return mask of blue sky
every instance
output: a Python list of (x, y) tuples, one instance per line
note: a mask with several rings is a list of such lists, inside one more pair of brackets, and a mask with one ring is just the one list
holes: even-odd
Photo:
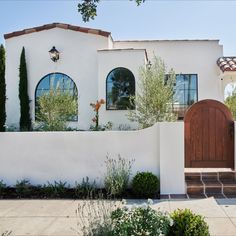
[(4, 43), (3, 34), (22, 29), (41, 25), (54, 22), (59, 22), (94, 28), (98, 28), (112, 32), (112, 35), (115, 40), (132, 39), (220, 39), (220, 43), (224, 45), (224, 56), (236, 56), (236, 31), (235, 27), (236, 5), (236, 1), (203, 1), (188, 1), (148, 0), (138, 8), (135, 3), (127, 0), (106, 0), (102, 1), (98, 8), (98, 15), (95, 20), (88, 23), (83, 23), (80, 16), (77, 12), (77, 1), (67, 0), (0, 0), (0, 43)]

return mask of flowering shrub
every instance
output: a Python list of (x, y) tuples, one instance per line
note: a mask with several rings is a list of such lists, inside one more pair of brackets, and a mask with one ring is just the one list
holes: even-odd
[(99, 110), (104, 103), (105, 105), (105, 100), (103, 99), (101, 99), (95, 103), (90, 103), (90, 106), (94, 109), (95, 113), (95, 117), (91, 120), (96, 124), (93, 126), (91, 126), (91, 129), (95, 131), (101, 130), (102, 129), (100, 125), (99, 124)]
[(120, 208), (112, 212), (112, 221), (113, 235), (120, 236), (128, 236), (132, 235), (133, 236), (161, 236), (167, 235), (170, 227), (173, 223), (172, 219), (168, 215), (167, 213), (163, 213), (155, 210), (150, 207), (152, 200), (150, 199), (147, 204), (145, 203), (139, 207), (135, 207), (129, 208), (126, 207)]
[(150, 199), (145, 203), (140, 206), (132, 205), (132, 207), (127, 207), (125, 199), (121, 202), (115, 201), (109, 201), (100, 199), (95, 201), (84, 201), (79, 203), (78, 210), (76, 211), (78, 219), (77, 230), (78, 235), (89, 236), (209, 236), (209, 230), (207, 225), (202, 216), (194, 214), (188, 209), (174, 211), (172, 214), (164, 213), (160, 211), (156, 211), (150, 207), (154, 202)]
[(98, 200), (92, 200), (80, 201), (78, 205), (78, 209), (76, 210), (77, 222), (77, 229), (74, 230), (81, 236), (115, 236), (112, 231), (112, 221), (111, 216), (112, 212), (122, 205), (120, 201), (113, 201), (101, 199), (96, 199)]
[(109, 194), (115, 196), (120, 195), (127, 189), (129, 180), (131, 174), (131, 170), (133, 162), (133, 159), (132, 161), (128, 161), (120, 156), (121, 155), (118, 155), (118, 159), (114, 159), (109, 157), (109, 155), (107, 155), (107, 160), (105, 161), (106, 165), (106, 173), (104, 181), (105, 187), (108, 193)]

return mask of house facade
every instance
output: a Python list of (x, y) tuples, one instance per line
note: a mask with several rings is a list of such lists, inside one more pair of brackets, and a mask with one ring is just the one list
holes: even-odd
[[(174, 104), (174, 109), (179, 113), (179, 118), (183, 118), (185, 110), (192, 104), (203, 99), (213, 99), (223, 102), (225, 86), (236, 78), (236, 59), (232, 57), (228, 58), (223, 57), (223, 46), (219, 44), (219, 40), (170, 40), (118, 41), (113, 40), (110, 32), (58, 23), (53, 23), (4, 35), (6, 42), (6, 53), (7, 125), (19, 127), (20, 109), (18, 94), (20, 53), (23, 47), (25, 48), (28, 76), (28, 91), (30, 102), (32, 121), (36, 120), (37, 99), (52, 86), (56, 87), (60, 83), (61, 89), (68, 88), (72, 94), (78, 97), (78, 113), (70, 120), (71, 126), (88, 131), (95, 113), (89, 104), (100, 99), (105, 99), (106, 103), (100, 110), (100, 123), (105, 124), (110, 121), (115, 129), (129, 128), (133, 129), (137, 128), (137, 124), (129, 121), (127, 117), (128, 109), (133, 109), (128, 96), (134, 96), (138, 89), (139, 73), (139, 67), (152, 64), (154, 56), (162, 58), (169, 69), (173, 68), (176, 74), (176, 92)], [(50, 59), (49, 52), (54, 46), (59, 53), (59, 59), (55, 61)]]

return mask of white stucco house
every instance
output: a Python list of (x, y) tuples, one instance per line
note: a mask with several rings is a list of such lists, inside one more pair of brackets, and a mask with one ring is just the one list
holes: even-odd
[[(188, 106), (197, 101), (204, 99), (214, 99), (223, 102), (225, 85), (232, 80), (235, 80), (236, 58), (223, 58), (223, 46), (219, 44), (219, 40), (145, 40), (117, 41), (113, 39), (110, 32), (59, 23), (54, 23), (5, 34), (6, 56), (7, 113), (7, 126), (18, 126), (20, 118), (18, 92), (20, 55), (23, 47), (25, 48), (28, 72), (29, 94), (31, 102), (31, 112), (32, 120), (35, 121), (36, 100), (41, 94), (59, 81), (63, 84), (69, 83), (71, 92), (78, 95), (78, 116), (73, 117), (72, 124), (80, 129), (86, 130), (90, 127), (94, 113), (89, 104), (102, 98), (106, 100), (106, 104), (100, 110), (100, 123), (104, 124), (111, 120), (115, 129), (123, 126), (135, 128), (136, 124), (130, 122), (127, 118), (127, 107), (131, 106), (128, 99), (130, 95), (135, 95), (139, 78), (139, 68), (151, 62), (154, 56), (161, 57), (169, 68), (173, 68), (177, 75), (176, 90), (176, 102), (174, 108), (179, 114), (179, 118), (183, 118), (184, 112)], [(48, 52), (54, 47), (59, 53), (59, 60), (51, 61)]]
[[(78, 102), (78, 112), (70, 121), (73, 126), (87, 131), (92, 123), (94, 112), (90, 104), (104, 98), (106, 103), (100, 108), (100, 124), (105, 124), (110, 120), (113, 124), (114, 131), (98, 132), (5, 132), (0, 134), (1, 152), (0, 178), (12, 186), (19, 179), (29, 179), (35, 184), (43, 184), (49, 181), (62, 180), (72, 184), (86, 176), (97, 181), (101, 187), (105, 170), (104, 161), (107, 154), (115, 155), (119, 154), (126, 159), (135, 159), (133, 170), (134, 175), (137, 171), (150, 171), (160, 177), (161, 186), (160, 194), (184, 194), (189, 192), (185, 182), (185, 168), (210, 168), (215, 167), (236, 169), (235, 135), (236, 123), (227, 107), (223, 104), (225, 87), (230, 83), (236, 81), (236, 57), (223, 57), (223, 47), (218, 40), (173, 40), (115, 41), (109, 32), (58, 23), (54, 23), (5, 34), (6, 58), (7, 126), (19, 127), (20, 111), (18, 92), (20, 55), (23, 47), (25, 48), (28, 76), (28, 92), (31, 103), (31, 117), (34, 122), (37, 109), (37, 99), (52, 87), (58, 86), (63, 90), (69, 90), (76, 98)], [(128, 97), (135, 95), (138, 89), (139, 75), (139, 67), (144, 66), (150, 66), (153, 61), (154, 55), (163, 59), (168, 68), (173, 68), (176, 74), (175, 97), (173, 107), (178, 114), (180, 121), (185, 116), (184, 122), (160, 122), (146, 129), (129, 131), (116, 131), (117, 129), (128, 128), (135, 129), (138, 125), (130, 122), (127, 117), (128, 108), (134, 109)], [(195, 104), (185, 113), (186, 109), (195, 102)]]

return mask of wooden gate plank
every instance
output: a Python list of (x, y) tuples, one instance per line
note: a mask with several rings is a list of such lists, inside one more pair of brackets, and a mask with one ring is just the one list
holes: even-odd
[(214, 100), (206, 99), (208, 100), (203, 100), (192, 105), (188, 110), (185, 115), (184, 121), (185, 123), (185, 167), (190, 167), (209, 168), (213, 167), (222, 168), (234, 168), (234, 126), (231, 125), (234, 124), (233, 118), (231, 113), (226, 106), (218, 101)]

